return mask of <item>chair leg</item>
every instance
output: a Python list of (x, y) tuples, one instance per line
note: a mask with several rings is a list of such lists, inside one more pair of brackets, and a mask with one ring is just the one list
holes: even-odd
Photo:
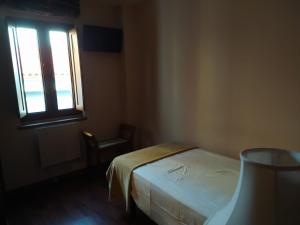
[(101, 164), (101, 156), (98, 150), (97, 153), (97, 166), (100, 166)]

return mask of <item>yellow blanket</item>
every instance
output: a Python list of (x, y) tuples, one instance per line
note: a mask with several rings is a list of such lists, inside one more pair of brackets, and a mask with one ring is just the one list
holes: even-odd
[(116, 157), (110, 165), (106, 173), (108, 181), (109, 187), (109, 198), (119, 198), (117, 199), (124, 198), (126, 205), (126, 211), (129, 212), (130, 198), (130, 182), (132, 171), (138, 167), (146, 164), (163, 158), (169, 156), (185, 151), (196, 148), (192, 146), (187, 146), (175, 144), (162, 144), (146, 148), (126, 154)]

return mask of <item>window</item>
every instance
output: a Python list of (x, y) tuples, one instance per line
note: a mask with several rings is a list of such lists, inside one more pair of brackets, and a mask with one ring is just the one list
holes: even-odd
[(83, 110), (83, 100), (81, 80), (81, 75), (78, 44), (76, 31), (73, 26), (61, 25), (55, 25), (42, 22), (10, 20), (8, 24), (8, 32), (11, 51), (12, 61), (21, 120), (27, 122), (34, 122), (43, 120), (54, 119), (65, 117), (78, 117), (82, 116)]

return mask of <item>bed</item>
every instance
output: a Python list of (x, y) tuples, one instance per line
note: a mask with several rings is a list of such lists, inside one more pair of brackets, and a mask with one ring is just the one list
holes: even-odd
[(185, 224), (190, 225), (203, 225), (208, 217), (212, 216), (216, 211), (224, 206), (231, 198), (235, 190), (238, 181), (240, 165), (239, 161), (206, 151), (198, 148), (187, 150), (144, 165), (137, 168), (132, 171), (130, 185), (130, 194), (137, 207), (141, 210), (159, 225), (181, 225)]

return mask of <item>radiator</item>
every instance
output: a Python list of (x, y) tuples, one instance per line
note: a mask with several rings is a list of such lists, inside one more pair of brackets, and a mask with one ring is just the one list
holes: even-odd
[(65, 162), (70, 161), (81, 158), (80, 143), (80, 136), (79, 127), (78, 123), (73, 123), (71, 124), (54, 126), (42, 128), (37, 129), (38, 142), (38, 146), (40, 155), (40, 159), (41, 167), (43, 168), (51, 166)]

